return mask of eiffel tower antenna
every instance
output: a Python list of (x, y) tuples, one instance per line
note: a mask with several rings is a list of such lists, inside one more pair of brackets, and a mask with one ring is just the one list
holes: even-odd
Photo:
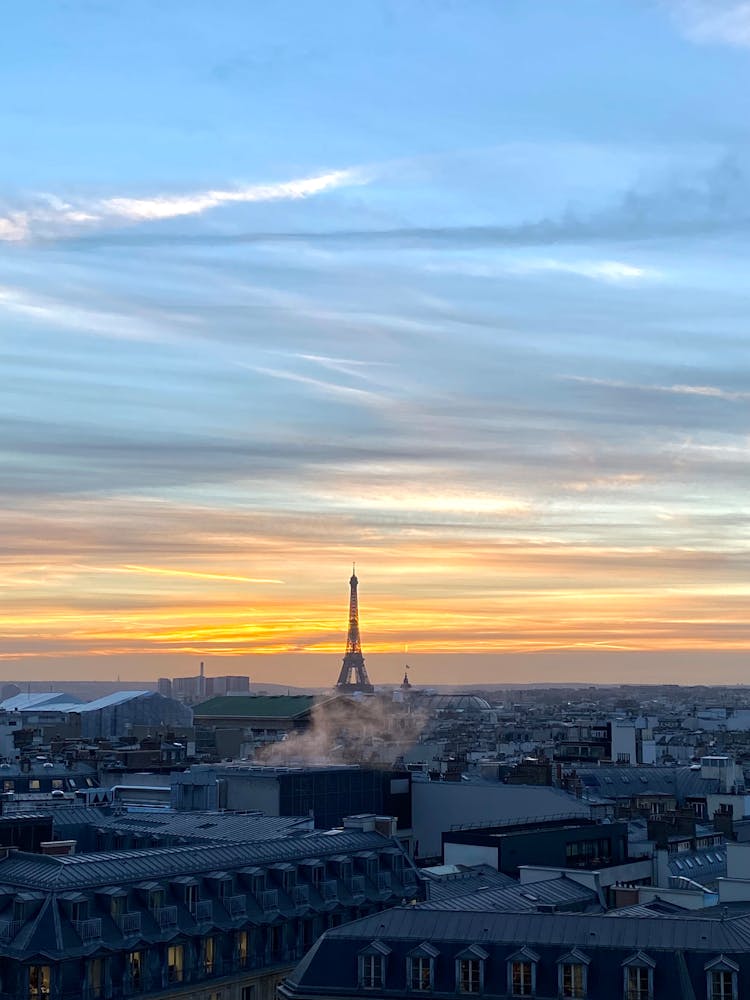
[(336, 690), (345, 693), (357, 691), (371, 693), (374, 689), (369, 680), (361, 647), (358, 614), (358, 599), (357, 594), (358, 580), (355, 573), (355, 566), (353, 562), (350, 584), (349, 616), (346, 649), (336, 688)]

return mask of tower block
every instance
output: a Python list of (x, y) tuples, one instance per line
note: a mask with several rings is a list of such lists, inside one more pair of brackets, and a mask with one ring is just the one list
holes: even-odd
[(369, 680), (361, 647), (358, 614), (358, 599), (357, 594), (358, 580), (355, 574), (353, 565), (353, 570), (350, 582), (349, 616), (346, 649), (340, 673), (336, 686), (336, 690), (343, 693), (358, 692), (372, 693), (374, 689)]

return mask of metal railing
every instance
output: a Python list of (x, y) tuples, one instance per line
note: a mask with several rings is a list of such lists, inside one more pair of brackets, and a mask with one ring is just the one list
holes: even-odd
[(382, 872), (377, 875), (376, 885), (379, 892), (391, 892), (391, 879), (389, 873)]
[(213, 919), (213, 900), (202, 900), (196, 902), (192, 911), (195, 922), (200, 924), (205, 923), (210, 923)]
[(260, 904), (262, 909), (267, 912), (273, 910), (278, 909), (278, 889), (264, 890), (260, 895)]
[(363, 876), (353, 876), (348, 879), (347, 886), (352, 896), (365, 896), (365, 880)]
[(229, 915), (234, 918), (246, 916), (247, 911), (247, 906), (246, 897), (243, 895), (234, 895), (226, 898), (225, 903)]
[(99, 940), (102, 935), (102, 923), (101, 918), (92, 918), (84, 920), (74, 920), (73, 923), (75, 929), (83, 943)]
[(309, 903), (309, 887), (306, 885), (296, 885), (293, 890), (293, 901), (295, 905), (305, 905)]
[(320, 893), (323, 900), (334, 900), (338, 898), (338, 886), (336, 880), (326, 880), (320, 883)]
[(20, 931), (20, 930), (23, 925), (23, 921), (8, 919), (4, 919), (0, 921), (0, 940), (7, 942), (13, 940)]
[(177, 906), (171, 906), (155, 907), (153, 911), (154, 918), (161, 929), (172, 927), (177, 925)]
[(117, 919), (118, 925), (123, 935), (138, 934), (141, 930), (141, 913), (137, 911), (127, 912), (120, 915)]

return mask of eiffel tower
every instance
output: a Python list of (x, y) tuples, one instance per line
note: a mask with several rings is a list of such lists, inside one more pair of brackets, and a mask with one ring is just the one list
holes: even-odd
[(361, 692), (372, 693), (375, 689), (369, 681), (361, 646), (358, 617), (358, 610), (357, 589), (358, 583), (354, 565), (350, 581), (349, 621), (345, 654), (343, 660), (342, 666), (336, 686), (336, 690), (342, 693)]

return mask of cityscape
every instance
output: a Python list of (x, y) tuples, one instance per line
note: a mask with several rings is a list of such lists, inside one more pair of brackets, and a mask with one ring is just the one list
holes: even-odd
[(49, 0), (6, 0), (0, 41), (0, 581), (0, 1000), (466, 1000), (750, 1000), (750, 286), (750, 159), (745, 94), (750, 93), (750, 2), (742, 0)]

